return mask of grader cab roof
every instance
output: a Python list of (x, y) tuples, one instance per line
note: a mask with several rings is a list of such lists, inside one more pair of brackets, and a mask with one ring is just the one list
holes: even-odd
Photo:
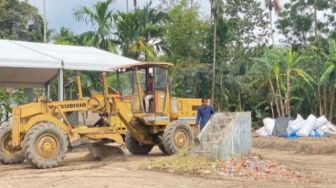
[(136, 68), (140, 68), (140, 69), (142, 68), (155, 67), (153, 66), (158, 67), (168, 68), (174, 66), (174, 64), (166, 62), (142, 62), (144, 63), (133, 65), (131, 65), (123, 68), (129, 69)]

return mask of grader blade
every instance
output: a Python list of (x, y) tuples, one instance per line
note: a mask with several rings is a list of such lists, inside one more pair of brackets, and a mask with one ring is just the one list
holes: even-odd
[(110, 160), (125, 161), (126, 159), (126, 155), (124, 151), (120, 146), (116, 145), (109, 145), (98, 143), (94, 143), (96, 144), (91, 144), (89, 148), (89, 155), (92, 159), (101, 161)]

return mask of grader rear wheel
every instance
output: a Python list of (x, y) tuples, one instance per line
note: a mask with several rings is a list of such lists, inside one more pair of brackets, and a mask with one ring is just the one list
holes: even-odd
[(63, 160), (68, 149), (68, 142), (66, 136), (61, 129), (54, 125), (49, 123), (39, 123), (30, 130), (25, 137), (24, 144), (25, 153), (27, 161), (33, 165), (38, 168), (52, 168), (58, 166)]
[(164, 132), (163, 137), (163, 152), (169, 155), (170, 155), (186, 150), (191, 146), (193, 139), (193, 133), (191, 128), (187, 125), (185, 125), (179, 122), (172, 122), (171, 124), (167, 126)]
[(140, 143), (128, 132), (127, 131), (125, 138), (125, 142), (126, 146), (129, 151), (130, 152), (135, 155), (146, 155), (150, 152), (153, 147), (153, 145), (140, 145)]
[(12, 147), (11, 145), (11, 141), (12, 137), (11, 136), (12, 132), (12, 128), (8, 124), (6, 125), (2, 125), (2, 127), (0, 129), (0, 162), (3, 164), (17, 164), (22, 163), (25, 159), (23, 151), (21, 148), (17, 149)]

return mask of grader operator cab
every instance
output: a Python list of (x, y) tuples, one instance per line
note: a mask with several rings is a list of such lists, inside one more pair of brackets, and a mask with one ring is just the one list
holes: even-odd
[[(135, 66), (120, 68), (115, 73), (117, 82), (115, 90), (108, 85), (107, 76), (105, 72), (101, 74), (102, 78), (103, 93), (94, 93), (89, 97), (83, 96), (80, 75), (76, 76), (78, 92), (78, 99), (65, 101), (51, 101), (40, 99), (33, 103), (19, 106), (13, 109), (12, 125), (0, 127), (0, 161), (4, 164), (13, 164), (20, 163), (25, 160), (38, 168), (50, 168), (58, 166), (63, 160), (68, 150), (84, 140), (94, 145), (110, 143), (125, 144), (128, 150), (133, 154), (145, 155), (149, 153), (154, 146), (158, 145), (162, 152), (170, 155), (186, 149), (192, 144), (193, 138), (192, 126), (195, 122), (196, 110), (201, 104), (201, 99), (185, 99), (172, 97), (170, 85), (168, 79), (168, 68), (173, 64), (165, 63), (145, 63)], [(68, 119), (68, 113), (83, 113), (89, 112), (99, 114), (100, 118), (96, 123), (88, 125), (84, 124), (74, 125)], [(120, 122), (116, 124), (115, 118), (119, 118)], [(127, 132), (123, 131), (125, 125)]]

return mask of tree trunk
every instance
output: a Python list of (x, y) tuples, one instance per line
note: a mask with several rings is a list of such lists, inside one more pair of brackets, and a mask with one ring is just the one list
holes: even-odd
[(239, 111), (242, 111), (242, 107), (241, 94), (240, 89), (238, 89), (239, 105)]
[[(221, 73), (220, 78), (220, 89), (222, 90), (220, 90), (223, 95), (225, 95), (225, 93), (223, 85), (223, 76)], [(221, 102), (220, 103), (219, 111), (223, 111), (221, 110), (225, 107), (222, 108), (222, 104), (223, 106), (225, 101), (224, 100), (225, 97), (221, 96), (220, 99)]]
[(291, 114), (290, 99), (290, 91), (291, 87), (290, 82), (290, 74), (291, 73), (287, 72), (286, 82), (287, 88), (285, 96), (285, 102), (286, 116), (287, 114), (290, 118)]
[(275, 117), (273, 106), (273, 100), (271, 100), (270, 104), (272, 116), (273, 120)]
[[(276, 95), (272, 81), (270, 80), (269, 82), (271, 87), (272, 93), (272, 99), (271, 100), (275, 102), (275, 104), (278, 116), (281, 116), (279, 104), (275, 96)], [(272, 106), (272, 110), (273, 112), (273, 108)], [(274, 103), (272, 102), (271, 102), (272, 104)]]
[(315, 29), (314, 27), (315, 31), (315, 41), (317, 44), (318, 40), (318, 20), (317, 13), (316, 0), (314, 2), (314, 15)]
[[(213, 14), (214, 33), (213, 46), (213, 62), (212, 79), (212, 87), (211, 92), (212, 92), (211, 97), (211, 101), (212, 107), (215, 103), (215, 90), (216, 74), (216, 53), (217, 41), (216, 43), (217, 37), (217, 29), (216, 16), (217, 18), (216, 8)], [(213, 5), (214, 7), (214, 4)]]
[(285, 115), (285, 109), (282, 97), (280, 83), (279, 85), (279, 80), (280, 79), (276, 78), (277, 86), (277, 90), (278, 98), (280, 106), (281, 111), (282, 112), (278, 115), (283, 116)]
[(317, 97), (318, 107), (319, 115), (322, 116), (323, 114), (322, 102), (321, 95), (321, 89), (319, 85), (318, 87)]
[(272, 9), (271, 8), (269, 9), (270, 21), (271, 32), (272, 42), (273, 47), (275, 44), (274, 35), (273, 24), (273, 20)]
[(137, 9), (137, 0), (133, 0), (133, 4), (135, 9)]
[(328, 116), (329, 121), (332, 121), (333, 114), (334, 108), (333, 110), (335, 95), (335, 88), (333, 87), (331, 91), (330, 97), (329, 110), (329, 118)]
[(323, 102), (324, 114), (322, 115), (327, 115), (327, 98), (326, 93), (326, 89), (324, 86), (323, 91)]
[(129, 0), (126, 0), (126, 13), (130, 12), (129, 11)]

